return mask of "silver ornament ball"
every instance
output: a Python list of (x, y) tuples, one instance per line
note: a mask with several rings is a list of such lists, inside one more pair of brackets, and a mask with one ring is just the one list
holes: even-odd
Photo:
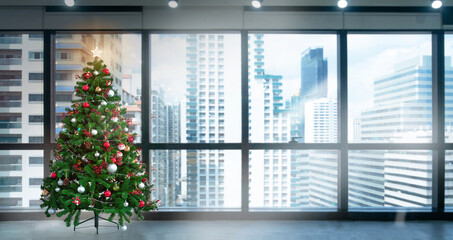
[(127, 201), (125, 202), (124, 202), (123, 206), (125, 207), (129, 207), (127, 206), (129, 205)]
[(126, 231), (127, 229), (127, 225), (126, 227), (125, 225), (121, 227), (122, 232), (123, 231)]
[(95, 70), (93, 73), (94, 77), (95, 76), (99, 74), (99, 72)]
[(60, 187), (61, 186), (64, 184), (63, 180), (59, 179), (57, 183)]
[(55, 189), (56, 192), (60, 192), (61, 189), (58, 187), (56, 188)]
[(100, 156), (99, 152), (96, 152), (94, 155), (95, 157), (99, 157)]
[(115, 164), (109, 164), (107, 168), (107, 171), (110, 173), (115, 173), (117, 170), (117, 165)]
[(84, 193), (85, 192), (85, 188), (83, 186), (79, 186), (77, 190), (78, 190), (79, 193)]
[(102, 102), (101, 100), (101, 105), (105, 106), (106, 104), (107, 106), (107, 102), (103, 100)]
[(98, 133), (99, 132), (95, 129), (94, 128), (91, 132), (92, 135), (97, 135)]
[(125, 132), (128, 132), (129, 129), (126, 127), (124, 129)]
[(141, 189), (143, 189), (145, 186), (145, 184), (143, 183), (139, 183), (138, 187)]
[(109, 97), (113, 97), (115, 93), (114, 92), (113, 90), (109, 90), (107, 94)]
[(49, 208), (48, 212), (51, 216), (52, 215), (56, 213), (55, 209), (51, 208)]
[(72, 118), (71, 121), (72, 123), (76, 123), (77, 119), (76, 121), (76, 118)]

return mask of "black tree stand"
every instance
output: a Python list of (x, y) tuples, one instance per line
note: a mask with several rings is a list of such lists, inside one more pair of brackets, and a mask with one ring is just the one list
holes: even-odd
[[(104, 220), (108, 222), (116, 225), (117, 229), (119, 229), (119, 224), (113, 221), (111, 221), (107, 219), (100, 216), (99, 215), (99, 214), (95, 212), (94, 215), (94, 217), (92, 217), (79, 223), (76, 225), (74, 225), (74, 230), (75, 232), (76, 228), (82, 228), (91, 227), (89, 226), (77, 227), (80, 225), (84, 223), (93, 219), (94, 219), (94, 226), (96, 229), (96, 234), (98, 234), (98, 228), (100, 227), (99, 223), (99, 219), (100, 219)], [(116, 226), (112, 226), (100, 225), (103, 227), (114, 227)]]

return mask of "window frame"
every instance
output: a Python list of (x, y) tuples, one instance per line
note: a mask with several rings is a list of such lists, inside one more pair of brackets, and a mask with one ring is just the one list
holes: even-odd
[[(247, 64), (248, 52), (247, 36), (252, 30), (239, 29), (241, 36), (241, 103), (242, 141), (238, 143), (181, 143), (177, 144), (161, 143), (150, 143), (149, 133), (150, 121), (150, 99), (142, 98), (142, 143), (136, 145), (143, 149), (143, 160), (149, 159), (149, 150), (183, 149), (224, 149), (241, 150), (242, 154), (241, 165), (241, 181), (242, 185), (241, 210), (237, 212), (206, 212), (162, 211), (157, 214), (145, 213), (145, 219), (175, 220), (200, 218), (209, 219), (275, 219), (277, 213), (279, 219), (295, 220), (310, 219), (333, 219), (353, 220), (394, 219), (400, 211), (405, 211), (408, 219), (447, 219), (453, 216), (452, 212), (446, 210), (444, 205), (445, 175), (445, 150), (453, 150), (453, 143), (445, 143), (444, 132), (444, 99), (445, 95), (444, 82), (444, 44), (445, 34), (452, 34), (446, 30), (426, 30), (432, 35), (432, 41), (433, 135), (433, 143), (395, 144), (369, 144), (347, 143), (347, 119), (347, 33), (370, 32), (350, 29), (329, 31), (338, 34), (338, 106), (339, 136), (338, 143), (327, 144), (307, 143), (249, 143), (248, 128), (248, 68)], [(338, 207), (336, 211), (330, 212), (307, 210), (278, 212), (251, 212), (248, 207), (249, 150), (265, 150), (278, 149), (301, 150), (330, 149), (339, 151), (338, 180)], [(432, 208), (426, 211), (413, 212), (413, 209), (384, 209), (380, 211), (358, 210), (348, 208), (348, 150), (386, 150), (388, 149), (408, 149), (431, 150), (433, 158), (433, 193)], [(44, 70), (43, 90), (44, 98), (44, 143), (0, 143), (0, 150), (44, 150), (44, 177), (49, 173), (49, 164), (52, 151), (57, 144), (50, 140), (54, 135), (54, 129), (55, 113), (53, 104), (55, 80), (53, 76), (55, 43), (56, 30), (42, 30), (37, 33), (44, 33)], [(205, 30), (175, 31), (142, 29), (138, 30), (115, 30), (114, 33), (141, 33), (142, 41), (142, 96), (150, 96), (150, 33), (157, 33), (206, 32)], [(42, 212), (34, 213), (29, 209), (17, 208), (10, 214), (0, 214), (0, 220), (15, 219), (30, 219), (42, 215)], [(403, 30), (372, 30), (373, 33), (399, 33), (421, 32), (418, 30)], [(305, 31), (289, 31), (296, 33), (320, 33), (326, 30), (315, 30)], [(108, 33), (113, 31), (99, 29), (97, 33)], [(20, 31), (15, 30), (1, 31), (7, 33), (15, 33)], [(259, 32), (280, 32), (268, 29)], [(207, 32), (226, 32), (221, 29), (217, 31), (211, 30)], [(76, 32), (94, 32), (81, 29)], [(74, 32), (71, 30), (61, 30), (57, 32)], [(16, 213), (27, 213), (21, 215)]]

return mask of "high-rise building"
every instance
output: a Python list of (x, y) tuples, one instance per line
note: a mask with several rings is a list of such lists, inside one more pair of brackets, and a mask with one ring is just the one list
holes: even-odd
[(330, 98), (321, 98), (305, 103), (305, 125), (306, 129), (305, 134), (305, 142), (322, 143), (328, 143), (337, 142), (338, 136), (338, 128), (337, 105), (337, 100)]
[[(188, 34), (186, 40), (186, 50), (187, 76), (186, 80), (187, 88), (185, 116), (185, 135), (188, 143), (213, 143), (217, 142), (221, 143), (225, 142), (225, 66), (225, 36), (222, 34)], [(187, 150), (187, 206), (192, 207), (224, 207), (224, 163), (225, 155), (223, 150)]]
[[(43, 121), (43, 34), (29, 34), (15, 33), (13, 34), (0, 34), (0, 143), (43, 143)], [(39, 207), (41, 201), (39, 200), (41, 192), (40, 185), (42, 184), (44, 159), (42, 150), (2, 150), (0, 154), (0, 179), (2, 191), (0, 191), (0, 208)]]
[(359, 117), (353, 117), (353, 142), (356, 143), (360, 142), (361, 140), (361, 118)]
[(301, 89), (300, 96), (305, 100), (317, 99), (322, 98), (326, 98), (328, 93), (327, 84), (327, 74), (328, 66), (327, 61), (324, 57), (324, 48), (308, 48), (302, 53), (301, 62)]
[[(175, 207), (177, 199), (181, 193), (181, 171), (181, 155), (180, 151), (172, 150), (156, 150), (151, 153), (152, 166), (156, 170), (151, 173), (153, 181), (154, 187), (157, 190), (153, 192), (153, 197), (156, 199), (160, 199), (165, 207)], [(151, 109), (151, 141), (158, 143), (180, 143), (180, 107), (167, 104), (165, 97), (165, 92), (161, 89), (153, 87), (151, 93), (152, 106)]]
[[(406, 143), (413, 142), (422, 143), (431, 142), (432, 116), (431, 56), (423, 56), (410, 59), (395, 66), (394, 72), (386, 76), (374, 80), (374, 103), (372, 107), (362, 110), (361, 117), (361, 142), (378, 142), (387, 143), (391, 142)], [(350, 162), (349, 188), (351, 200), (351, 206), (382, 206), (405, 207), (429, 207), (431, 203), (431, 175), (432, 155), (431, 151), (399, 150), (380, 150), (378, 151), (353, 151), (349, 154)]]

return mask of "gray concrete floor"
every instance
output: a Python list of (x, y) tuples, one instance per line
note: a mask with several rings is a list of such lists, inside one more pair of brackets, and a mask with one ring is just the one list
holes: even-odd
[(105, 239), (114, 240), (118, 239), (137, 240), (144, 239), (167, 240), (227, 240), (231, 239), (250, 240), (341, 240), (345, 239), (362, 240), (389, 239), (404, 240), (442, 240), (453, 239), (453, 222), (437, 221), (384, 222), (324, 221), (153, 221), (133, 222), (128, 225), (128, 230), (124, 232), (115, 228), (104, 227), (100, 229), (99, 235), (95, 234), (94, 227), (79, 229), (75, 232), (70, 228), (66, 228), (63, 221), (28, 221), (14, 222), (0, 222), (0, 239), (43, 239), (47, 240), (54, 239)]

